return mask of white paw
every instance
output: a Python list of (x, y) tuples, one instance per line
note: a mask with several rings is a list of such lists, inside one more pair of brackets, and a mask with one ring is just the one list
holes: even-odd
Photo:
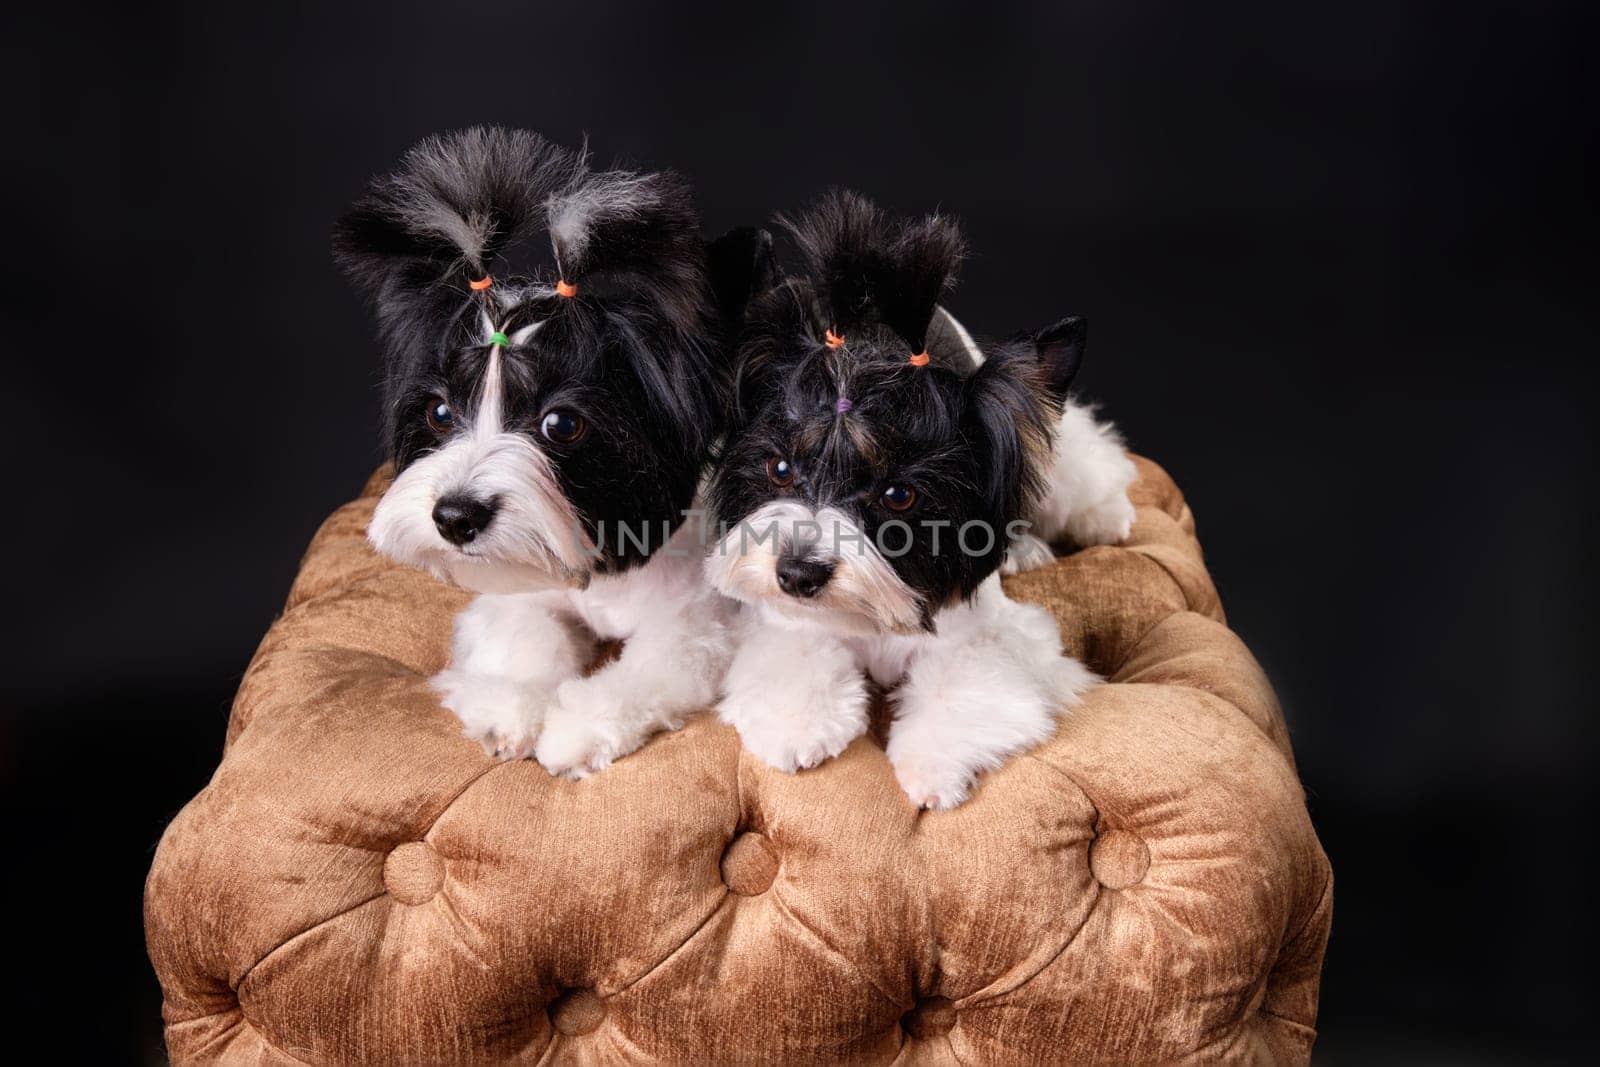
[(455, 714), (462, 723), (464, 736), (481, 744), (488, 755), (504, 760), (525, 759), (532, 753), (540, 728), (547, 694), (529, 685), (500, 678), (447, 669), (430, 679), (430, 686), (439, 695), (441, 704)]
[(841, 753), (865, 727), (842, 718), (792, 716), (772, 709), (763, 709), (753, 714), (730, 708), (725, 701), (721, 717), (736, 725), (745, 748), (764, 763), (787, 774), (813, 767)]
[(867, 728), (865, 685), (857, 674), (828, 690), (789, 692), (771, 690), (761, 693), (730, 694), (719, 707), (719, 716), (737, 729), (745, 747), (766, 764), (787, 774), (815, 766), (839, 754)]
[(558, 688), (534, 752), (535, 759), (551, 774), (579, 780), (608, 767), (616, 760), (638, 748), (648, 734), (636, 726), (640, 720), (639, 709), (628, 707), (605, 674), (569, 680)]
[[(941, 698), (927, 699), (925, 690), (939, 685), (939, 678), (922, 678), (897, 692), (898, 712), (889, 734), (886, 754), (903, 790), (915, 806), (940, 811), (965, 803), (979, 773), (1000, 768), (1014, 756), (1047, 739), (1056, 729), (1055, 705), (1046, 701), (1037, 679), (1016, 671), (1001, 671), (985, 679), (990, 693), (949, 691)], [(1075, 660), (1059, 659), (1077, 669), (1058, 672), (1063, 688), (1080, 675), (1092, 678)]]
[(1042, 567), (1054, 562), (1056, 557), (1050, 546), (1043, 539), (1031, 534), (1021, 534), (1010, 541), (1000, 569), (1003, 575), (1010, 575)]
[(582, 718), (561, 716), (551, 718), (542, 732), (534, 751), (535, 758), (552, 775), (578, 781), (607, 768), (621, 753), (598, 725)]
[(891, 753), (891, 762), (899, 784), (913, 804), (923, 809), (944, 810), (958, 806), (968, 798), (976, 772), (962, 760), (932, 752), (903, 752)]
[(1135, 516), (1135, 509), (1125, 492), (1120, 491), (1089, 506), (1078, 508), (1067, 516), (1066, 531), (1074, 542), (1082, 547), (1120, 543), (1128, 538)]

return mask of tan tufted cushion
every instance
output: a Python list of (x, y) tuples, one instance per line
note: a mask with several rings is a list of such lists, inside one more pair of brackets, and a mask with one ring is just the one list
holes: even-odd
[(1209, 1060), (1294, 1061), (1308, 1058), (1331, 907), (1329, 867), (1308, 819), (1278, 705), (1251, 655), (1226, 627), (1182, 497), (1161, 469), (1141, 460), (1138, 521), (1127, 546), (1081, 551), (1007, 585), (1059, 614), (1069, 649), (1112, 680), (1065, 720), (1055, 740), (986, 777), (970, 802), (949, 813), (917, 814), (901, 794), (881, 749), (881, 729), (818, 770), (784, 776), (743, 755), (734, 732), (704, 717), (579, 784), (551, 778), (536, 764), (491, 762), (424, 685), (444, 665), (450, 621), (467, 597), (373, 555), (362, 536), (383, 478), (331, 517), (312, 543), (283, 615), (270, 630), (242, 681), (217, 774), (167, 829), (146, 886), (148, 948), (164, 989), (168, 1047), (175, 1061), (439, 1063), (469, 1060), (952, 1063)]

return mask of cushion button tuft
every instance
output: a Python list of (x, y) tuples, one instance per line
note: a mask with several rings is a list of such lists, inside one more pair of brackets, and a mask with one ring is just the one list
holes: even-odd
[(935, 996), (919, 1000), (902, 1018), (901, 1027), (909, 1035), (918, 1040), (929, 1040), (947, 1033), (955, 1026), (957, 1012), (950, 1000), (944, 997)]
[(437, 893), (443, 884), (445, 873), (443, 861), (429, 845), (420, 841), (402, 843), (387, 855), (383, 869), (383, 881), (388, 894), (400, 903), (412, 905), (425, 903)]
[(1112, 829), (1101, 834), (1092, 841), (1089, 847), (1089, 861), (1091, 873), (1104, 887), (1114, 890), (1124, 889), (1143, 881), (1150, 864), (1150, 853), (1147, 845), (1137, 834), (1126, 830)]
[(606, 1013), (605, 1003), (592, 989), (579, 988), (569, 990), (557, 997), (549, 1006), (550, 1019), (555, 1030), (565, 1036), (576, 1036), (589, 1033), (598, 1028)]
[(724, 854), (721, 864), (721, 871), (724, 882), (733, 893), (744, 896), (756, 896), (768, 890), (775, 879), (779, 865), (777, 854), (765, 837), (755, 832), (747, 832), (735, 838)]

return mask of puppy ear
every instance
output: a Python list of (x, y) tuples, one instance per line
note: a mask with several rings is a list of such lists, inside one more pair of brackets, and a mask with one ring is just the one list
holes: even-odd
[(776, 284), (777, 271), (771, 234), (767, 230), (738, 226), (707, 244), (707, 262), (712, 290), (724, 328), (724, 334), (731, 340), (736, 338), (743, 323), (746, 309), (752, 298), (771, 289)]
[(1059, 400), (1064, 398), (1082, 362), (1086, 340), (1086, 321), (1080, 316), (1069, 316), (1024, 337), (1031, 342), (1043, 371), (1044, 386)]
[(966, 391), (967, 433), (988, 468), (982, 489), (990, 521), (998, 529), (1021, 515), (1041, 491), (1051, 455), (1053, 428), (1060, 409), (1054, 391), (1047, 381), (1045, 369), (1033, 350), (1021, 346), (1001, 346), (963, 382)]

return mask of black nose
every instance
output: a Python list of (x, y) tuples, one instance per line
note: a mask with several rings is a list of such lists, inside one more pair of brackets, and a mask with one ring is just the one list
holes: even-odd
[(496, 509), (494, 502), (483, 502), (461, 495), (451, 495), (439, 499), (431, 514), (440, 535), (453, 544), (460, 546), (469, 543), (491, 523)]
[(830, 562), (820, 562), (794, 557), (782, 557), (776, 563), (776, 575), (780, 588), (789, 595), (804, 598), (814, 597), (829, 581), (834, 571), (834, 564)]

